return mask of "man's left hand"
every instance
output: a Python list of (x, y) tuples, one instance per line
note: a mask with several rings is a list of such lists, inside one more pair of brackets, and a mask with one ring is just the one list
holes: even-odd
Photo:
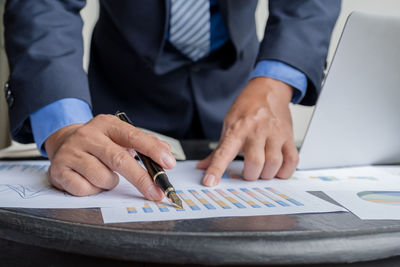
[(239, 152), (244, 152), (244, 162), (243, 177), (247, 180), (281, 178), (289, 178), (295, 170), (298, 163), (298, 152), (294, 144), (292, 123), (289, 105), (293, 92), (293, 87), (283, 82), (270, 78), (260, 77), (252, 79), (239, 95), (225, 116), (220, 142), (216, 150), (205, 159), (199, 162), (196, 167), (207, 170), (203, 179), (203, 184), (207, 186), (214, 186), (218, 184), (224, 172), (229, 164)]

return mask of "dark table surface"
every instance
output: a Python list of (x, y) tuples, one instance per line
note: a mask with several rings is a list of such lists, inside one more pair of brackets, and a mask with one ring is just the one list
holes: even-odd
[[(79, 266), (94, 263), (101, 266), (111, 263), (115, 266), (126, 266), (130, 260), (139, 266), (150, 266), (158, 263), (213, 264), (268, 264), (273, 265), (288, 264), (320, 264), (325, 263), (340, 264), (356, 262), (355, 266), (387, 266), (400, 265), (400, 221), (361, 220), (350, 213), (335, 213), (219, 218), (188, 220), (115, 224), (103, 224), (100, 209), (0, 209), (0, 267), (5, 263), (16, 263), (21, 266), (36, 265), (35, 261), (58, 262), (56, 266), (65, 264)], [(189, 159), (199, 159), (209, 153), (207, 142), (195, 141), (181, 142)], [(321, 192), (310, 192), (328, 201), (334, 202)]]

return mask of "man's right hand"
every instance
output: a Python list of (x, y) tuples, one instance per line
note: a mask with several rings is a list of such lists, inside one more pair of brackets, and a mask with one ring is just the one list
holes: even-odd
[(77, 196), (85, 196), (94, 194), (114, 188), (119, 183), (118, 173), (125, 177), (132, 184), (149, 200), (159, 201), (163, 199), (164, 195), (160, 188), (155, 185), (147, 172), (135, 159), (129, 151), (130, 148), (150, 157), (162, 167), (166, 169), (172, 169), (176, 163), (175, 159), (171, 153), (169, 145), (153, 135), (142, 131), (112, 115), (99, 115), (85, 124), (76, 124), (65, 127), (52, 134), (45, 142), (45, 148), (51, 162), (48, 173), (50, 183), (57, 188)]

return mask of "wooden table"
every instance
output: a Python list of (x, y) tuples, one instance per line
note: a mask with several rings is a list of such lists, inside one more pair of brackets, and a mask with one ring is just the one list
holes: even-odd
[[(0, 209), (0, 267), (4, 262), (17, 263), (14, 265), (27, 266), (42, 261), (60, 266), (78, 266), (92, 264), (103, 266), (111, 263), (115, 266), (133, 266), (128, 261), (134, 262), (139, 266), (154, 266), (148, 263), (235, 264), (309, 264), (361, 262), (354, 266), (386, 266), (400, 265), (400, 221), (383, 221), (361, 220), (350, 213), (335, 213), (224, 218), (116, 224), (103, 225), (100, 209)], [(209, 152), (205, 142), (195, 141), (187, 141), (182, 144), (189, 159), (200, 159)], [(329, 201), (334, 202), (321, 192), (311, 192)]]

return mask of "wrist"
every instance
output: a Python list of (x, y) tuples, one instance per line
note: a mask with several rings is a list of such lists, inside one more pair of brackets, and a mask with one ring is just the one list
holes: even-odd
[(278, 98), (278, 101), (283, 104), (287, 104), (288, 105), (291, 101), (294, 92), (294, 88), (290, 85), (284, 82), (268, 77), (256, 77), (251, 80), (250, 83), (254, 84), (256, 87), (260, 87), (272, 94), (274, 98)]
[(60, 146), (67, 138), (69, 136), (78, 128), (82, 126), (84, 124), (74, 124), (67, 126), (60, 129), (55, 132), (48, 137), (44, 143), (44, 147), (49, 158), (51, 160), (56, 152)]

